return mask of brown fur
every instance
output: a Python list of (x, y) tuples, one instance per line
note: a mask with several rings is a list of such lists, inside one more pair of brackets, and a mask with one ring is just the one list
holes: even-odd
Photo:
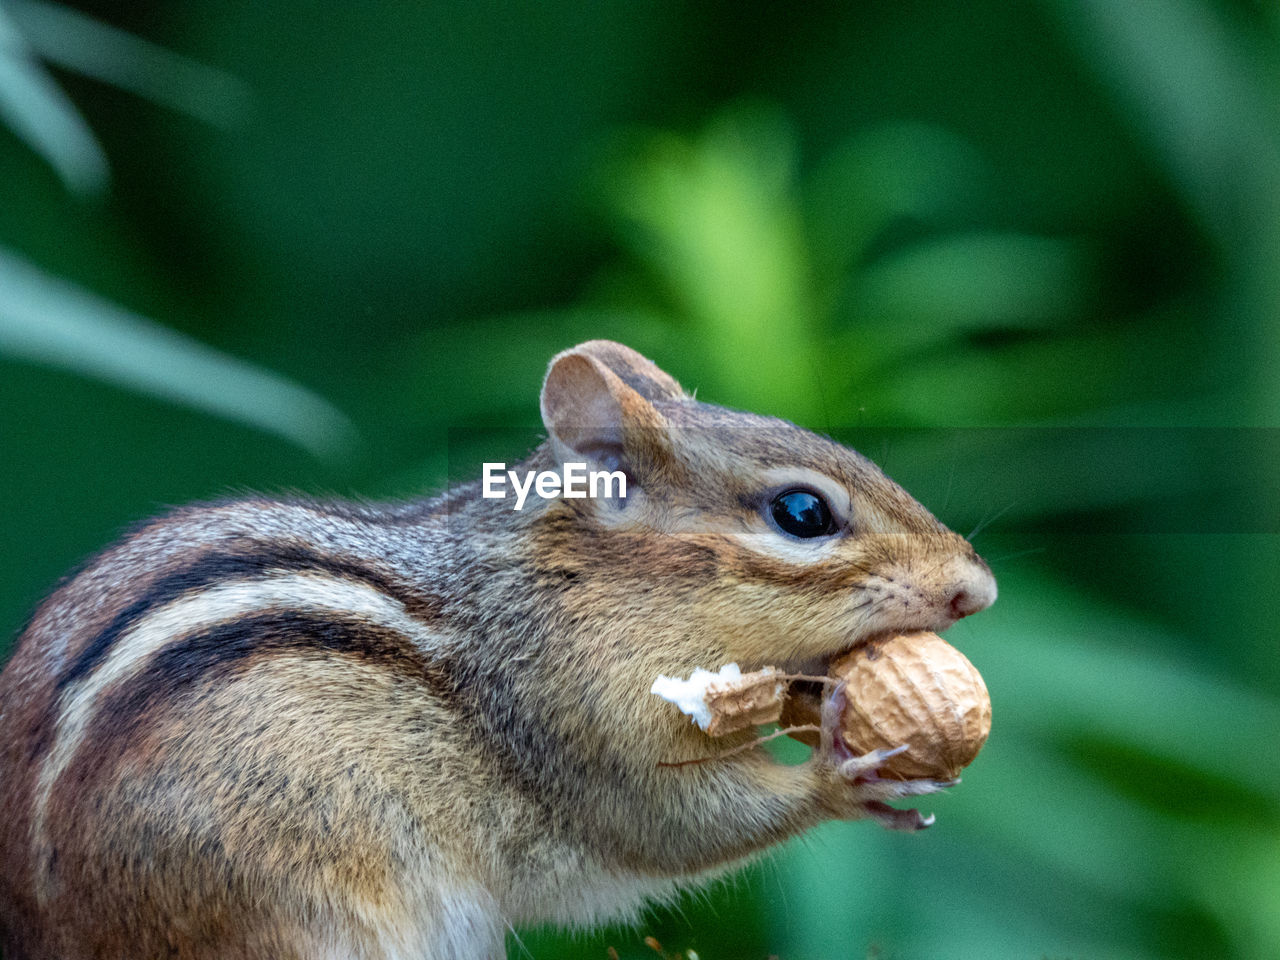
[[(377, 507), (252, 499), (183, 509), (145, 525), (65, 584), (38, 610), (0, 682), (0, 926), (10, 960), (152, 956), (184, 958), (498, 957), (505, 924), (549, 921), (584, 924), (622, 915), (825, 819), (874, 815), (867, 803), (890, 795), (844, 777), (825, 753), (798, 767), (780, 767), (758, 751), (680, 768), (658, 762), (707, 757), (750, 737), (746, 732), (713, 742), (648, 690), (654, 678), (737, 661), (745, 668), (818, 662), (886, 630), (942, 628), (995, 598), (989, 573), (970, 548), (860, 455), (788, 423), (697, 403), (655, 365), (620, 345), (595, 340), (553, 359), (541, 403), (550, 438), (521, 466), (541, 470), (575, 458), (623, 470), (630, 480), (626, 500), (530, 500), (520, 513), (469, 484), (423, 504)], [(768, 500), (790, 483), (815, 486), (842, 506), (841, 532), (820, 542), (790, 540), (767, 520)]]

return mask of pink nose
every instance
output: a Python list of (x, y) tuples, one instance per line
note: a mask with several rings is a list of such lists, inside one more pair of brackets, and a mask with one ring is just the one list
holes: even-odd
[(957, 620), (978, 612), (988, 605), (966, 589), (960, 589), (952, 595), (949, 604), (950, 614)]
[(995, 601), (997, 592), (994, 578), (984, 566), (974, 565), (954, 586), (948, 603), (949, 611), (952, 617), (957, 620), (969, 616), (989, 607)]

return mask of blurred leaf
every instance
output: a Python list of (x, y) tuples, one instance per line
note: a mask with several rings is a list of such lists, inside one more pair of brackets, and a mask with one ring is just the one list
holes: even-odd
[(1011, 234), (980, 233), (952, 235), (915, 244), (870, 265), (860, 273), (849, 312), (861, 336), (871, 341), (892, 343), (895, 352), (911, 350), (922, 344), (937, 343), (965, 333), (1001, 328), (1046, 329), (1083, 314), (1095, 266), (1079, 241)]
[(838, 285), (846, 273), (860, 262), (875, 237), (896, 219), (907, 218), (940, 226), (967, 209), (975, 209), (990, 189), (991, 176), (976, 147), (942, 127), (923, 123), (902, 122), (876, 125), (849, 138), (820, 162), (804, 186), (804, 209), (815, 278), (824, 288)]
[(1226, 12), (1200, 0), (1150, 0), (1140, 5), (1096, 0), (1074, 3), (1052, 0), (1063, 18), (1077, 28), (1070, 34), (1081, 46), (1086, 62), (1095, 68), (1130, 109), (1126, 114), (1151, 143), (1186, 198), (1228, 251), (1241, 249), (1236, 241), (1257, 229), (1274, 238), (1279, 227), (1280, 198), (1274, 187), (1280, 179), (1280, 117), (1275, 90), (1264, 84), (1252, 43), (1231, 27)]
[(333, 458), (349, 455), (355, 442), (354, 428), (344, 415), (320, 397), (278, 375), (226, 355), (128, 311), (43, 271), (10, 253), (0, 250), (0, 351), (38, 364), (59, 367), (277, 434), (320, 457)]
[(1280, 901), (1280, 831), (1273, 823), (1268, 829), (1241, 831), (1219, 838), (1221, 852), (1207, 857), (1201, 866), (1189, 872), (1189, 880), (1197, 886), (1203, 899), (1220, 914), (1240, 945), (1242, 956), (1264, 960), (1275, 956), (1280, 946), (1280, 912), (1275, 907)]
[(10, 14), (8, 4), (0, 4), (0, 116), (13, 132), (53, 167), (69, 191), (89, 195), (101, 193), (109, 181), (109, 166), (102, 148), (77, 110), (36, 59), (33, 49)]
[[(896, 416), (920, 424), (945, 422), (948, 426), (978, 426), (1004, 424), (1064, 423), (1094, 408), (1100, 396), (1142, 404), (1167, 395), (1171, 385), (1167, 369), (1188, 365), (1192, 354), (1203, 349), (1182, 326), (1168, 323), (1168, 316), (1161, 314), (1137, 320), (1091, 327), (1072, 326), (1069, 335), (1015, 341), (985, 349), (957, 349), (944, 343), (906, 363), (890, 360), (874, 370), (860, 387), (876, 398), (882, 416)], [(1191, 382), (1180, 385), (1188, 392), (1201, 385)], [(852, 412), (842, 411), (846, 422), (856, 422)], [(1203, 377), (1212, 374), (1207, 364), (1199, 371)]]
[[(593, 293), (605, 303), (639, 304), (670, 313), (676, 326), (710, 348), (692, 359), (708, 371), (700, 381), (719, 400), (826, 428), (859, 420), (871, 397), (878, 409), (918, 420), (917, 410), (947, 411), (953, 422), (971, 422), (1006, 410), (979, 411), (984, 404), (1003, 406), (1015, 398), (999, 375), (1012, 354), (969, 342), (981, 336), (997, 342), (1057, 330), (1096, 313), (1100, 263), (1085, 242), (988, 229), (954, 232), (961, 211), (990, 190), (990, 177), (974, 150), (958, 138), (927, 124), (887, 124), (849, 139), (802, 185), (796, 180), (794, 135), (774, 112), (741, 106), (722, 112), (698, 138), (660, 132), (626, 141), (602, 173), (603, 193), (620, 238), (644, 272), (613, 270)], [(1072, 349), (1088, 351), (1087, 374), (1103, 390), (1129, 387), (1116, 363), (1098, 368), (1091, 343), (1052, 340), (1022, 348), (1051, 374), (1032, 378), (1047, 387), (1029, 403), (1018, 394), (1019, 419), (1060, 415), (1087, 392), (1064, 386)], [(899, 217), (914, 217), (940, 234), (903, 242), (876, 260), (865, 261), (873, 239)], [(938, 370), (959, 366), (960, 376), (943, 376)], [(953, 403), (947, 383), (963, 396)], [(990, 384), (991, 396), (973, 383)]]
[(1130, 124), (1142, 135), (1218, 249), (1232, 275), (1225, 293), (1224, 322), (1238, 331), (1235, 337), (1214, 346), (1237, 362), (1248, 361), (1240, 391), (1253, 409), (1254, 421), (1274, 425), (1280, 404), (1280, 381), (1271, 372), (1280, 358), (1275, 316), (1280, 315), (1280, 101), (1275, 36), (1265, 38), (1264, 43), (1235, 27), (1226, 10), (1198, 0), (1150, 0), (1145, 5), (1092, 0), (1082, 4), (1053, 0), (1085, 60), (1113, 90)]
[[(1255, 463), (1246, 456), (1272, 440), (1272, 432), (1258, 429), (1037, 426), (1021, 428), (1006, 427), (912, 431), (863, 429), (837, 432), (837, 438), (874, 454), (884, 442), (891, 442), (890, 474), (964, 533), (985, 526), (998, 511), (1001, 524), (1043, 531), (1060, 528), (1079, 534), (1217, 533), (1280, 530), (1280, 516), (1261, 505), (1247, 516), (1225, 514), (1216, 507), (1237, 493), (1254, 500), (1257, 490), (1280, 483), (1280, 465)], [(1179, 505), (1189, 501), (1198, 504), (1193, 512), (1184, 512)]]
[(696, 140), (666, 133), (640, 137), (607, 166), (601, 178), (608, 208), (633, 254), (648, 269), (676, 313), (697, 329), (697, 342), (713, 345), (702, 358), (718, 389), (737, 391), (734, 401), (807, 421), (820, 417), (820, 396), (796, 386), (815, 384), (819, 375), (818, 318), (811, 294), (800, 212), (793, 191), (794, 135), (777, 112), (758, 107), (739, 107), (720, 116)]
[(12, 21), (21, 31), (29, 47), (50, 62), (191, 115), (219, 127), (228, 128), (245, 119), (252, 96), (247, 85), (223, 71), (211, 68), (124, 31), (103, 23), (69, 7), (44, 0), (4, 0)]
[(1280, 703), (1234, 684), (1228, 676), (1208, 677), (1191, 665), (1159, 656), (1160, 633), (1101, 611), (1089, 618), (1080, 604), (1064, 605), (1059, 591), (1046, 589), (1042, 610), (1063, 612), (1071, 618), (1064, 626), (1044, 624), (1048, 631), (1031, 640), (1025, 639), (989, 667), (990, 684), (1005, 687), (1010, 715), (1021, 728), (1061, 742), (1083, 737), (1109, 740), (1193, 769), (1205, 783), (1228, 775), (1241, 789), (1270, 799), (1273, 817), (1280, 813), (1280, 763), (1266, 762), (1276, 731), (1280, 729)]
[[(1203, 899), (1200, 868), (1211, 861), (1220, 880), (1253, 902), (1243, 885), (1259, 878), (1254, 867), (1231, 861), (1228, 844), (1241, 829), (1272, 836), (1271, 850), (1280, 817), (1280, 766), (1273, 761), (1270, 745), (1280, 724), (1280, 702), (1190, 658), (1176, 659), (1161, 651), (1186, 646), (1157, 627), (1093, 601), (1068, 586), (1025, 574), (1003, 578), (1011, 593), (989, 613), (987, 623), (954, 636), (982, 671), (992, 692), (995, 720), (990, 747), (996, 750), (985, 775), (993, 777), (982, 818), (992, 842), (1024, 849), (1007, 854), (1015, 862), (1034, 856), (1123, 897), (1141, 896), (1156, 904), (1174, 894)], [(1079, 737), (1105, 738), (1123, 749), (1168, 763), (1163, 780), (1151, 780), (1153, 765), (1099, 767), (1087, 757), (1072, 763), (1070, 750)], [(1213, 797), (1181, 807), (1175, 820), (1164, 801), (1136, 802), (1150, 789), (1181, 792), (1216, 783), (1228, 784), (1224, 799), (1254, 797), (1237, 809), (1225, 808)], [(1272, 857), (1267, 883), (1274, 885), (1280, 873), (1280, 857)], [(1205, 909), (1221, 910), (1216, 900), (1203, 900)], [(1224, 928), (1233, 929), (1236, 918), (1223, 915)], [(956, 791), (959, 804), (977, 799)], [(1175, 774), (1179, 766), (1195, 774), (1184, 778)]]
[[(668, 318), (638, 310), (583, 307), (560, 310), (534, 311), (490, 317), (452, 328), (444, 345), (438, 332), (430, 332), (399, 352), (392, 382), (403, 382), (402, 399), (413, 414), (450, 418), (444, 425), (453, 427), (466, 420), (485, 417), (505, 421), (513, 411), (523, 411), (527, 422), (538, 423), (537, 394), (551, 356), (587, 339), (616, 337), (646, 355), (657, 355), (669, 340), (673, 328)], [(439, 391), (438, 383), (450, 382), (450, 392)], [(504, 371), (502, 379), (491, 376), (494, 369)]]

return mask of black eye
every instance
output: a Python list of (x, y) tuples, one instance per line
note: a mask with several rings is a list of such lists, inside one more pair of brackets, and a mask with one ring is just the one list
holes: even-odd
[(828, 505), (820, 496), (808, 490), (792, 489), (779, 494), (771, 501), (770, 508), (773, 519), (784, 532), (799, 538), (812, 538), (829, 535), (836, 532), (836, 526)]

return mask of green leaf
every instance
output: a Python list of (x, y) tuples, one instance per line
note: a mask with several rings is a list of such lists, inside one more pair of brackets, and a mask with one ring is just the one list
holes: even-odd
[(894, 355), (945, 342), (965, 334), (995, 329), (1047, 330), (1084, 314), (1096, 269), (1083, 245), (1076, 240), (985, 232), (954, 235), (919, 243), (871, 264), (858, 274), (846, 311), (858, 337), (892, 344)]
[(689, 138), (667, 133), (651, 134), (625, 146), (601, 177), (605, 202), (625, 242), (664, 293), (671, 313), (691, 335), (689, 343), (703, 347), (702, 360), (712, 377), (708, 387), (725, 401), (807, 421), (820, 418), (822, 404), (812, 385), (819, 383), (824, 363), (817, 340), (825, 321), (814, 304), (802, 220), (792, 181), (794, 138), (789, 126), (775, 112), (756, 107), (740, 107), (722, 114), (700, 137)]
[(984, 161), (972, 145), (939, 126), (915, 122), (882, 124), (848, 139), (821, 162), (803, 189), (805, 217), (816, 277), (827, 287), (835, 284), (864, 257), (868, 245), (885, 227), (898, 218), (910, 218), (930, 224), (943, 224), (988, 194), (990, 177)]
[(109, 182), (109, 166), (102, 148), (77, 110), (36, 59), (34, 52), (5, 5), (0, 5), (0, 118), (22, 140), (52, 166), (69, 191), (88, 196), (101, 193)]
[(356, 440), (355, 428), (339, 410), (307, 389), (269, 371), (220, 352), (107, 301), (0, 249), (0, 352), (41, 365), (61, 368), (276, 434), (325, 459), (349, 455)]
[(248, 85), (225, 72), (200, 63), (62, 5), (38, 0), (8, 0), (6, 5), (13, 23), (21, 30), (30, 49), (48, 61), (223, 128), (232, 127), (247, 117), (252, 95)]

